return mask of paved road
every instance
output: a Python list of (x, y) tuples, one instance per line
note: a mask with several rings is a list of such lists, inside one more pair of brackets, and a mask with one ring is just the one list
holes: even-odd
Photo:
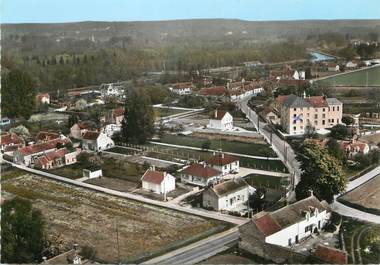
[(177, 250), (173, 251), (161, 256), (154, 258), (141, 264), (194, 264), (213, 256), (229, 248), (226, 245), (236, 242), (239, 238), (238, 228), (236, 227), (221, 233), (217, 234)]
[(272, 146), (273, 149), (281, 160), (287, 167), (292, 177), (291, 180), (291, 186), (293, 190), (297, 184), (300, 180), (301, 170), (300, 172), (299, 163), (296, 159), (296, 155), (290, 145), (284, 140), (283, 140), (278, 136), (270, 131), (269, 127), (266, 123), (261, 121), (259, 123), (258, 115), (248, 106), (248, 102), (251, 97), (246, 97), (237, 104), (244, 114), (245, 113), (248, 119), (254, 124), (256, 128)]
[[(330, 206), (333, 211), (338, 213), (341, 215), (350, 217), (364, 221), (372, 222), (373, 223), (380, 224), (380, 216), (362, 211), (356, 209), (345, 205), (336, 200), (336, 199), (343, 194), (339, 194), (341, 195), (335, 196), (334, 202)], [(354, 180), (349, 182), (344, 193), (346, 193), (358, 187), (373, 178), (380, 174), (380, 166), (376, 167), (376, 168), (369, 172)]]
[(31, 173), (46, 177), (57, 181), (93, 190), (111, 195), (133, 200), (152, 205), (166, 208), (190, 214), (222, 221), (228, 222), (236, 225), (240, 225), (246, 223), (249, 219), (237, 217), (216, 212), (199, 209), (189, 208), (180, 206), (175, 204), (171, 204), (167, 202), (158, 201), (143, 197), (141, 195), (118, 191), (94, 185), (76, 180), (74, 180), (63, 177), (46, 172), (26, 167), (27, 166), (20, 165), (4, 160), (2, 161), (9, 164), (13, 166)]

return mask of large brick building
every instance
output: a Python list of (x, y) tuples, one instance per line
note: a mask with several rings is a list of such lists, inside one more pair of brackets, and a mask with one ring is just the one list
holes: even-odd
[(275, 106), (280, 114), (281, 112), (280, 122), (283, 129), (290, 135), (304, 134), (307, 126), (314, 127), (317, 131), (332, 127), (341, 123), (343, 108), (343, 104), (335, 98), (326, 98), (325, 96), (301, 97), (291, 94), (291, 95), (280, 96), (276, 98)]

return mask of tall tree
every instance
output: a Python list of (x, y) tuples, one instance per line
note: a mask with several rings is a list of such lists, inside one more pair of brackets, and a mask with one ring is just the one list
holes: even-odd
[(3, 115), (7, 115), (11, 117), (23, 117), (28, 119), (34, 110), (35, 106), (35, 92), (33, 87), (34, 83), (32, 79), (29, 74), (20, 70), (16, 69), (11, 71), (1, 80), (2, 94), (1, 106)]
[(309, 190), (313, 190), (314, 194), (320, 199), (330, 202), (333, 200), (334, 195), (344, 191), (347, 181), (343, 173), (342, 166), (340, 162), (333, 156), (328, 153), (328, 150), (322, 148), (315, 144), (310, 142), (307, 142), (302, 145), (296, 159), (300, 162), (300, 167), (302, 171), (300, 182), (297, 185), (295, 190), (297, 199), (298, 200), (302, 199), (308, 196)]
[(31, 263), (40, 262), (45, 244), (44, 225), (45, 225), (43, 217), (40, 211), (32, 208), (32, 205), (30, 201), (18, 198), (6, 202), (2, 205), (1, 214), (1, 263)]
[(154, 114), (149, 97), (144, 90), (140, 89), (133, 88), (128, 90), (126, 97), (125, 110), (124, 118), (125, 122), (122, 123), (122, 130), (123, 138), (125, 142), (133, 143), (137, 143), (141, 144), (146, 142), (146, 140), (152, 137), (154, 132)]

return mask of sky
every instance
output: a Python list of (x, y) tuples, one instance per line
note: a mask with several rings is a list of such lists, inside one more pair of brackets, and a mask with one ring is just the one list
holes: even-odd
[(1, 0), (1, 23), (54, 23), (84, 21), (144, 21), (211, 18), (229, 18), (256, 21), (281, 20), (326, 19), (380, 19), (380, 0)]

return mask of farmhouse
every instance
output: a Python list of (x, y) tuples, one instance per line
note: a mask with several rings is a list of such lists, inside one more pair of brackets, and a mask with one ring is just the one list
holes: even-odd
[(175, 190), (175, 177), (170, 174), (163, 172), (156, 171), (153, 169), (148, 169), (144, 174), (141, 179), (142, 183), (142, 188), (146, 190), (151, 191), (158, 194), (165, 194), (173, 190)]
[(181, 172), (181, 180), (183, 183), (187, 183), (199, 186), (204, 187), (217, 182), (222, 179), (222, 172), (219, 171), (213, 168), (208, 166), (205, 164), (200, 164), (196, 163), (191, 165), (185, 169)]
[(221, 210), (230, 211), (237, 211), (247, 209), (248, 206), (247, 203), (250, 194), (252, 194), (255, 190), (253, 187), (249, 186), (245, 180), (241, 178), (233, 178), (233, 179), (220, 183), (210, 187), (203, 191), (202, 196), (203, 206), (218, 211), (223, 211)]
[(226, 130), (232, 130), (233, 128), (233, 118), (231, 114), (225, 111), (215, 110), (213, 115), (210, 119), (208, 128), (213, 129), (225, 131)]
[(223, 176), (227, 174), (234, 173), (238, 173), (239, 171), (239, 160), (237, 157), (219, 152), (219, 153), (215, 154), (206, 161), (208, 165), (210, 165), (214, 168), (221, 172)]
[(311, 236), (314, 233), (319, 231), (328, 223), (330, 216), (330, 211), (327, 202), (323, 201), (319, 201), (312, 193), (310, 196), (293, 204), (284, 207), (273, 212), (261, 212), (253, 216), (252, 220), (239, 228), (239, 232), (241, 240), (239, 244), (241, 248), (251, 253), (273, 261), (277, 263), (292, 262), (288, 260), (289, 256), (293, 256), (297, 257), (291, 248), (293, 245), (297, 244)]
[(279, 113), (281, 113), (280, 121), (281, 125), (286, 132), (291, 135), (302, 135), (308, 127), (314, 127), (317, 131), (332, 127), (341, 123), (343, 108), (343, 104), (335, 98), (327, 98), (324, 96), (305, 97), (300, 97), (291, 94), (291, 95), (280, 96), (276, 98), (275, 106)]
[(14, 163), (22, 164), (26, 166), (33, 166), (35, 163), (38, 157), (45, 154), (56, 150), (58, 145), (59, 146), (63, 146), (72, 142), (67, 138), (63, 139), (56, 139), (48, 141), (43, 143), (31, 145), (20, 148), (14, 152), (13, 159)]
[(113, 147), (115, 145), (114, 144), (113, 140), (103, 133), (94, 131), (87, 131), (83, 136), (82, 142), (82, 146), (83, 150), (98, 151)]
[(191, 82), (184, 82), (182, 83), (177, 83), (168, 88), (170, 89), (169, 90), (179, 95), (184, 95), (191, 94), (192, 92), (192, 88), (193, 86)]

